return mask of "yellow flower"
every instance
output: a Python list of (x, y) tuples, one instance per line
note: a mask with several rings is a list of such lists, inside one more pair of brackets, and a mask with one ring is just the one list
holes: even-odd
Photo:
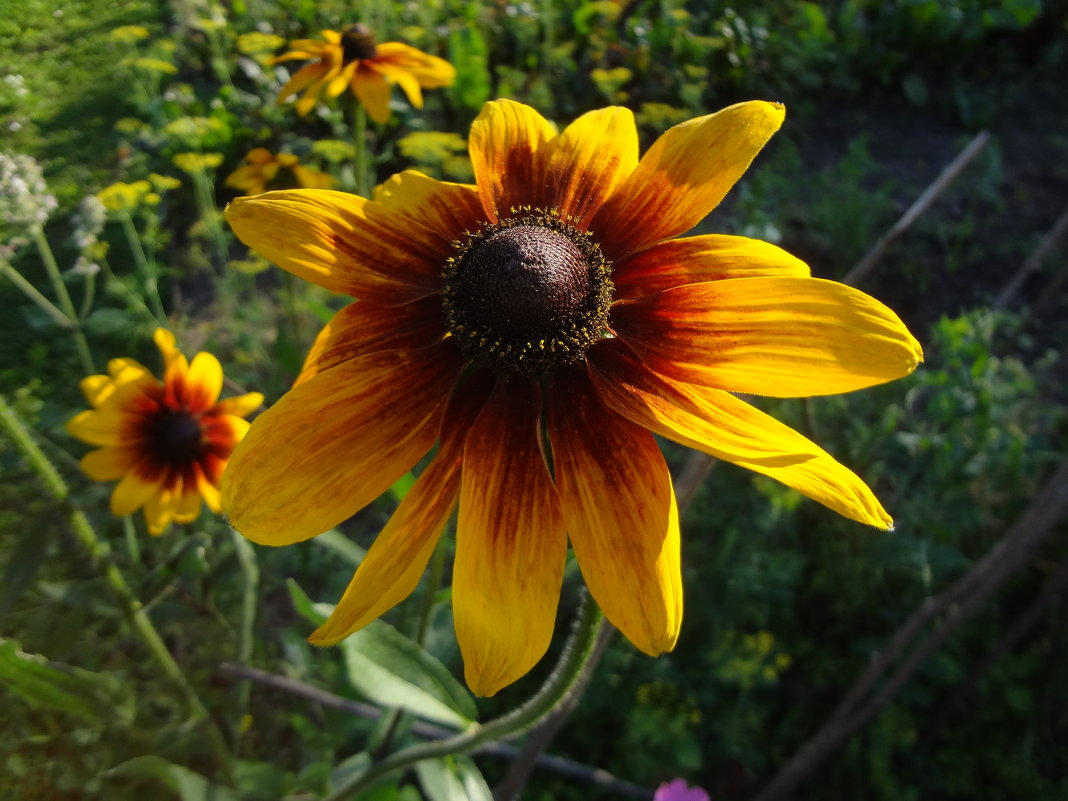
[(390, 84), (397, 83), (415, 108), (423, 108), (421, 88), (447, 87), (455, 79), (455, 69), (446, 61), (399, 42), (376, 44), (372, 32), (363, 24), (352, 24), (339, 31), (325, 30), (320, 33), (325, 41), (306, 39), (291, 42), (291, 51), (274, 58), (275, 63), (293, 60), (315, 60), (297, 71), (284, 86), (279, 96), (279, 103), (303, 90), (303, 95), (297, 103), (297, 111), (303, 117), (313, 108), (322, 93), (327, 99), (336, 97), (349, 87), (375, 121), (383, 123), (389, 119)]
[(112, 41), (129, 44), (149, 38), (149, 32), (144, 26), (131, 25), (119, 27), (110, 31), (107, 37)]
[(220, 165), (224, 157), (219, 153), (199, 153), (190, 152), (176, 154), (173, 158), (173, 163), (180, 169), (190, 175), (202, 172), (209, 169), (213, 169)]
[(82, 412), (67, 422), (67, 430), (78, 439), (100, 447), (81, 458), (82, 470), (95, 481), (121, 479), (111, 495), (111, 511), (118, 516), (129, 515), (143, 506), (149, 532), (159, 536), (171, 522), (187, 523), (199, 516), (202, 499), (214, 513), (219, 511), (219, 480), (234, 447), (249, 428), (245, 417), (262, 405), (263, 395), (257, 392), (219, 401), (224, 376), (217, 358), (205, 352), (197, 353), (191, 363), (175, 346), (174, 334), (159, 328), (153, 336), (165, 363), (162, 383), (145, 367), (129, 357), (110, 360), (107, 375), (93, 375), (82, 380), (81, 388), (92, 409)]
[(314, 644), (333, 644), (402, 601), (415, 588), (449, 516), (458, 508), (452, 599), (456, 631), (470, 688), (488, 696), (525, 674), (546, 651), (552, 632), (569, 539), (590, 592), (609, 620), (637, 647), (652, 656), (674, 647), (683, 613), (679, 529), (671, 478), (654, 433), (779, 480), (849, 518), (886, 529), (893, 521), (861, 479), (812, 442), (732, 393), (796, 397), (853, 391), (906, 375), (923, 359), (920, 346), (892, 311), (858, 289), (810, 277), (807, 265), (774, 245), (737, 236), (703, 234), (680, 239), (719, 203), (784, 119), (781, 104), (753, 101), (683, 123), (665, 132), (641, 158), (631, 111), (614, 106), (585, 114), (559, 133), (532, 108), (503, 99), (488, 103), (472, 126), (468, 143), (477, 185), (439, 182), (414, 171), (400, 173), (378, 188), (374, 201), (339, 192), (293, 190), (234, 200), (226, 214), (239, 239), (294, 275), (360, 299), (341, 310), (318, 336), (293, 389), (256, 420), (223, 476), (223, 506), (235, 527), (255, 542), (279, 546), (307, 539), (340, 524), (383, 492), (437, 444), (437, 450), (365, 557), (330, 619), (309, 638)]
[[(225, 179), (225, 185), (244, 191), (248, 195), (262, 194), (266, 189), (267, 184), (274, 182), (287, 183), (291, 187), (329, 189), (333, 182), (331, 176), (319, 171), (301, 166), (299, 157), (286, 153), (273, 154), (265, 148), (255, 148), (247, 154), (244, 165), (233, 172)], [(286, 181), (278, 177), (280, 169), (286, 169), (290, 180)]]
[(256, 31), (238, 35), (237, 44), (239, 52), (248, 55), (264, 53), (276, 50), (285, 44), (285, 39), (275, 34), (265, 33)]
[(117, 182), (99, 191), (96, 196), (108, 211), (130, 211), (138, 207), (152, 187), (147, 181), (138, 181), (134, 183)]

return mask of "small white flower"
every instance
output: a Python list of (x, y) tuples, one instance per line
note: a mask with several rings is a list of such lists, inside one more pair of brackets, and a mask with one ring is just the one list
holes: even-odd
[(0, 219), (11, 224), (42, 225), (57, 206), (56, 198), (49, 194), (40, 165), (33, 158), (23, 155), (11, 155), (0, 153)]

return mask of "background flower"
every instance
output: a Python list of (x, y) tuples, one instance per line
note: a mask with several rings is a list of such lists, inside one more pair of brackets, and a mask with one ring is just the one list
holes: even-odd
[(214, 513), (220, 511), (218, 484), (232, 450), (248, 429), (247, 416), (262, 404), (263, 395), (255, 392), (219, 401), (224, 376), (217, 358), (202, 351), (189, 362), (175, 346), (174, 334), (160, 328), (153, 337), (163, 357), (164, 373), (162, 383), (145, 367), (129, 357), (110, 360), (107, 375), (93, 375), (82, 380), (81, 389), (92, 408), (67, 421), (67, 430), (74, 436), (99, 448), (83, 456), (80, 465), (87, 475), (98, 482), (120, 479), (111, 496), (111, 511), (119, 517), (143, 508), (150, 534), (160, 535), (172, 521), (185, 524), (199, 516), (202, 499)]

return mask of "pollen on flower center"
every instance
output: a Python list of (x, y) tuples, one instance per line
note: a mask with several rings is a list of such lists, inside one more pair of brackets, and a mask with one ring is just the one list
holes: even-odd
[(200, 455), (202, 435), (202, 428), (199, 420), (185, 410), (163, 410), (148, 419), (145, 432), (152, 451), (159, 463), (171, 465), (185, 465), (194, 462)]
[(534, 212), (486, 226), (460, 246), (460, 253), (446, 264), (444, 302), (449, 329), (467, 356), (502, 370), (534, 376), (579, 359), (605, 331), (612, 287), (607, 264), (598, 246), (583, 232), (549, 214)]
[(368, 27), (361, 23), (356, 23), (345, 26), (341, 31), (341, 43), (343, 63), (348, 64), (355, 60), (364, 60), (374, 58), (377, 49), (374, 35)]

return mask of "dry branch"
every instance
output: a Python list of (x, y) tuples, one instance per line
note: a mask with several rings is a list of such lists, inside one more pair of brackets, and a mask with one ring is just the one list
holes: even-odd
[(870, 273), (889, 246), (907, 230), (959, 176), (964, 170), (987, 145), (990, 140), (990, 133), (983, 131), (974, 137), (971, 141), (924, 191), (897, 222), (882, 236), (862, 259), (841, 279), (843, 283), (855, 285)]
[[(975, 613), (989, 597), (1029, 559), (1036, 549), (1068, 514), (1068, 461), (1066, 457), (1047, 481), (1042, 490), (1005, 536), (963, 576), (942, 593), (924, 603), (893, 635), (882, 652), (878, 653), (821, 728), (796, 753), (773, 780), (757, 795), (754, 801), (777, 801), (785, 798), (851, 735), (865, 725), (888, 704), (904, 684), (959, 626)], [(922, 641), (915, 643), (927, 623), (938, 619), (937, 626)], [(898, 666), (886, 677), (893, 663)]]

